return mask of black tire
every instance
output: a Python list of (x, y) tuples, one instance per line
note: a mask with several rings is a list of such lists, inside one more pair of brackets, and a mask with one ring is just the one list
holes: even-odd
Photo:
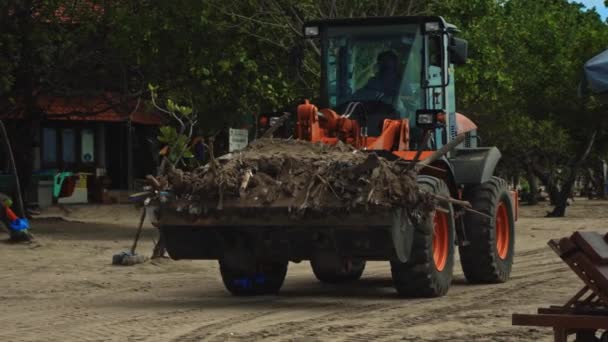
[[(394, 285), (399, 295), (407, 297), (438, 297), (447, 294), (452, 282), (454, 259), (454, 213), (451, 203), (440, 203), (441, 208), (446, 209), (448, 213), (436, 212), (431, 212), (417, 222), (412, 223), (414, 227), (414, 238), (409, 262), (404, 263), (395, 260), (391, 261), (391, 271)], [(443, 215), (445, 231), (443, 240), (447, 240), (447, 246), (443, 243), (445, 260), (439, 267), (434, 258), (433, 240), (435, 233), (435, 215)], [(437, 178), (429, 176), (418, 176), (417, 180), (420, 190), (449, 197), (449, 191), (445, 182)]]
[[(465, 191), (464, 198), (472, 204), (473, 209), (495, 218), (491, 219), (474, 213), (467, 213), (464, 217), (464, 225), (466, 237), (469, 242), (468, 245), (459, 247), (462, 269), (469, 283), (502, 283), (508, 280), (511, 272), (514, 254), (514, 207), (509, 189), (506, 181), (497, 177), (493, 177), (490, 181), (474, 187)], [(508, 243), (503, 242), (500, 247), (502, 254), (497, 245), (497, 213), (500, 205), (504, 205), (507, 213), (508, 229)]]
[(334, 265), (335, 263), (328, 265), (323, 263), (317, 259), (313, 258), (310, 262), (315, 277), (322, 282), (332, 284), (337, 284), (355, 281), (360, 279), (364, 271), (366, 265), (366, 261), (360, 259), (346, 260), (340, 265)]
[(232, 294), (238, 296), (245, 296), (266, 295), (277, 294), (282, 286), (288, 269), (288, 261), (258, 262), (252, 269), (248, 270), (232, 267), (227, 263), (220, 259), (219, 261), (220, 271), (225, 288)]

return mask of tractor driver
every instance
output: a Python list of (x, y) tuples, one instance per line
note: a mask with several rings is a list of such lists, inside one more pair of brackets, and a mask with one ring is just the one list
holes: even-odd
[(359, 100), (380, 100), (387, 103), (392, 103), (399, 92), (400, 82), (400, 77), (398, 56), (390, 50), (379, 53), (376, 60), (377, 73), (372, 77), (371, 77), (363, 87), (356, 91), (353, 97)]
[(399, 65), (399, 59), (396, 53), (390, 50), (379, 53), (376, 59), (376, 66), (377, 70), (374, 76), (369, 79), (365, 85), (353, 94), (353, 98), (357, 101), (378, 101), (388, 105), (391, 109), (376, 107), (370, 112), (366, 118), (366, 123), (368, 130), (368, 135), (375, 136), (381, 135), (384, 119), (399, 119), (403, 112), (401, 102), (398, 98), (401, 80), (401, 75)]

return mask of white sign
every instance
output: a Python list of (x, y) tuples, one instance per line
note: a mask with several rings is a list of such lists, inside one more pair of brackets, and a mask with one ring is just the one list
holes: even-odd
[(234, 129), (230, 128), (229, 131), (229, 152), (237, 151), (245, 148), (248, 144), (248, 129)]

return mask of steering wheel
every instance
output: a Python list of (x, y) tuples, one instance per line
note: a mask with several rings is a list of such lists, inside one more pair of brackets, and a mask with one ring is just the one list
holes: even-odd
[(360, 119), (364, 120), (369, 114), (369, 112), (364, 101), (356, 101), (351, 100), (340, 103), (336, 107), (336, 111), (347, 118), (352, 118), (361, 121)]
[(370, 116), (374, 116), (377, 114), (386, 116), (386, 118), (392, 118), (396, 112), (398, 115), (398, 113), (392, 104), (388, 104), (380, 100), (376, 100), (372, 101), (348, 101), (336, 106), (337, 111), (347, 117), (358, 121), (362, 127), (367, 127), (370, 120)]
[(354, 101), (358, 98), (360, 102), (377, 103), (385, 103), (383, 104), (394, 106), (396, 101), (400, 101), (400, 94), (397, 92), (393, 94), (388, 94), (382, 90), (368, 89), (363, 88), (356, 91), (350, 98)]

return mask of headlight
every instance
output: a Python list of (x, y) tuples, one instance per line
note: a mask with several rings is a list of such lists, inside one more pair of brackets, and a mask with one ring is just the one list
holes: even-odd
[(417, 119), (417, 124), (420, 125), (424, 125), (433, 124), (434, 118), (433, 114), (420, 114)]
[(319, 27), (317, 26), (310, 26), (304, 28), (304, 33), (305, 37), (310, 38), (317, 37), (319, 34)]
[(271, 118), (270, 119), (270, 127), (272, 127), (276, 126), (278, 122), (279, 122), (281, 118), (279, 117), (273, 117)]
[(425, 31), (428, 32), (435, 32), (440, 31), (441, 28), (439, 22), (427, 22), (425, 25)]
[(416, 110), (416, 125), (423, 128), (436, 128), (439, 114), (444, 112), (441, 110), (434, 110), (427, 109), (423, 110)]

